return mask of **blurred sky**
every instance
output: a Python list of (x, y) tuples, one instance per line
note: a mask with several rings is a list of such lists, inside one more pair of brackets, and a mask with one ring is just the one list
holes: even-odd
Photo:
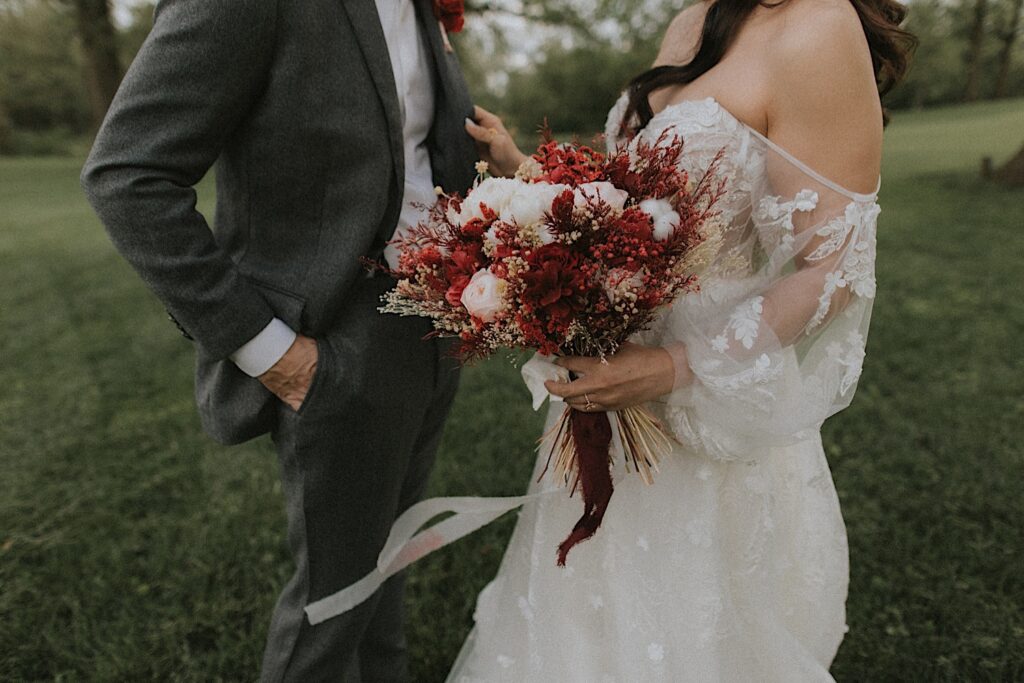
[(115, 16), (115, 21), (122, 27), (129, 23), (130, 19), (129, 9), (133, 6), (147, 3), (140, 0), (112, 0)]

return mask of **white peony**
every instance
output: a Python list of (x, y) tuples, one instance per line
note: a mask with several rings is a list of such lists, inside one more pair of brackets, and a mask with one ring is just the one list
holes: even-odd
[(667, 200), (661, 199), (649, 199), (639, 203), (639, 208), (651, 216), (653, 223), (654, 240), (663, 241), (672, 235), (681, 220), (679, 215)]
[(579, 185), (575, 191), (575, 205), (579, 207), (584, 206), (593, 201), (600, 201), (611, 206), (614, 210), (621, 211), (624, 207), (629, 198), (628, 193), (617, 188), (609, 182), (592, 182)]
[(539, 223), (550, 210), (555, 199), (568, 188), (564, 185), (541, 183), (521, 183), (504, 208), (501, 215), (502, 220), (515, 223), (524, 227)]
[(464, 224), (475, 218), (481, 219), (485, 218), (479, 205), (483, 204), (493, 211), (500, 214), (507, 206), (512, 197), (523, 183), (515, 179), (499, 178), (488, 178), (472, 189), (463, 201), (459, 213), (455, 218), (457, 223)]
[(504, 298), (507, 288), (507, 282), (496, 276), (488, 270), (479, 270), (473, 277), (463, 292), (461, 302), (471, 315), (485, 322), (493, 322), (498, 314), (505, 306)]

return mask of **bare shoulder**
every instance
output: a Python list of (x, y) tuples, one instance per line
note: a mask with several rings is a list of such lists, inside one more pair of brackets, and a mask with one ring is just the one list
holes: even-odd
[(859, 16), (849, 0), (790, 0), (780, 8), (780, 15), (773, 32), (776, 56), (801, 67), (816, 67), (820, 72), (837, 66), (859, 70), (866, 66), (870, 71), (870, 52)]
[(849, 0), (789, 0), (775, 20), (772, 30), (769, 74), (772, 97), (769, 115), (769, 128), (779, 143), (791, 150), (802, 150), (804, 156), (858, 189), (870, 191), (876, 179), (881, 155), (882, 115), (869, 46), (858, 15)]
[(701, 1), (691, 5), (676, 15), (666, 32), (655, 65), (671, 64), (675, 65), (687, 63), (692, 59), (699, 45), (702, 27), (708, 6), (707, 2)]

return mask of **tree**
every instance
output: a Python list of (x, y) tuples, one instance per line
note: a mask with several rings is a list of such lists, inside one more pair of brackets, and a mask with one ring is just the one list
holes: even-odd
[(1010, 19), (1006, 27), (1000, 36), (1001, 46), (998, 58), (998, 64), (994, 96), (998, 98), (1006, 97), (1008, 93), (1010, 70), (1013, 50), (1020, 24), (1024, 0), (1012, 0)]
[(484, 29), (492, 34), (488, 49), (496, 43), (531, 62), (542, 61), (544, 49), (536, 51), (545, 42), (548, 47), (567, 49), (586, 46), (619, 51), (650, 50), (680, 7), (678, 0), (467, 0), (467, 13), (471, 14), (472, 32), (479, 35)]
[(4, 107), (3, 101), (0, 99), (0, 155), (5, 154), (10, 154), (13, 150), (13, 145), (11, 140), (12, 134), (12, 125)]
[(991, 172), (991, 159), (986, 157), (985, 162), (989, 171), (988, 177), (994, 178), (997, 181), (1012, 187), (1024, 187), (1024, 146), (1019, 151), (1001, 167)]
[(86, 81), (94, 128), (98, 129), (103, 120), (120, 83), (122, 73), (118, 50), (117, 33), (112, 21), (109, 0), (62, 0), (71, 6), (74, 10), (86, 66)]
[(130, 65), (153, 27), (154, 3), (147, 0), (133, 4), (124, 9), (127, 16), (127, 22), (120, 27), (118, 38), (120, 53), (121, 65)]
[(921, 39), (915, 52), (906, 78), (886, 99), (887, 105), (893, 108), (921, 107), (960, 100), (963, 95), (964, 55), (966, 47), (966, 36), (955, 29), (963, 23), (957, 13), (959, 8), (951, 5), (945, 0), (915, 0), (910, 8), (906, 28)]
[(64, 4), (2, 1), (0, 5), (0, 108), (5, 109), (12, 130), (37, 132), (61, 130), (73, 135), (87, 132), (90, 126), (90, 115), (86, 90), (82, 82), (83, 66), (76, 38), (77, 33), (74, 19)]
[[(502, 108), (510, 123), (524, 135), (535, 132), (545, 119), (558, 135), (579, 134), (586, 143), (595, 134), (602, 131), (609, 110), (631, 77), (647, 68), (653, 59), (656, 45), (644, 51), (622, 52), (587, 45), (569, 49), (554, 47), (545, 50), (545, 60), (532, 68), (512, 73)], [(537, 142), (535, 134), (532, 140), (527, 137), (528, 142)]]
[(986, 36), (985, 28), (988, 5), (987, 0), (975, 0), (970, 30), (968, 38), (968, 45), (966, 59), (966, 78), (963, 99), (968, 102), (979, 100), (981, 92), (981, 82), (983, 51)]
[(470, 0), (467, 5), (471, 30), (457, 41), (470, 82), (485, 86), (476, 98), (482, 105), (506, 115), (509, 125), (517, 128), (524, 143), (535, 141), (534, 133), (545, 117), (558, 134), (578, 133), (586, 138), (601, 130), (608, 110), (630, 78), (650, 67), (665, 28), (680, 6), (675, 0)]

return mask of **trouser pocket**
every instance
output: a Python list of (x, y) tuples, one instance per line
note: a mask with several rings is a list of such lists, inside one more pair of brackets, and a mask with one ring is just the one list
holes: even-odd
[(322, 388), (326, 381), (331, 368), (331, 356), (329, 342), (318, 337), (315, 341), (317, 349), (317, 363), (312, 380), (304, 400), (296, 413), (301, 416), (306, 414), (310, 408), (319, 402), (319, 395), (323, 392)]

